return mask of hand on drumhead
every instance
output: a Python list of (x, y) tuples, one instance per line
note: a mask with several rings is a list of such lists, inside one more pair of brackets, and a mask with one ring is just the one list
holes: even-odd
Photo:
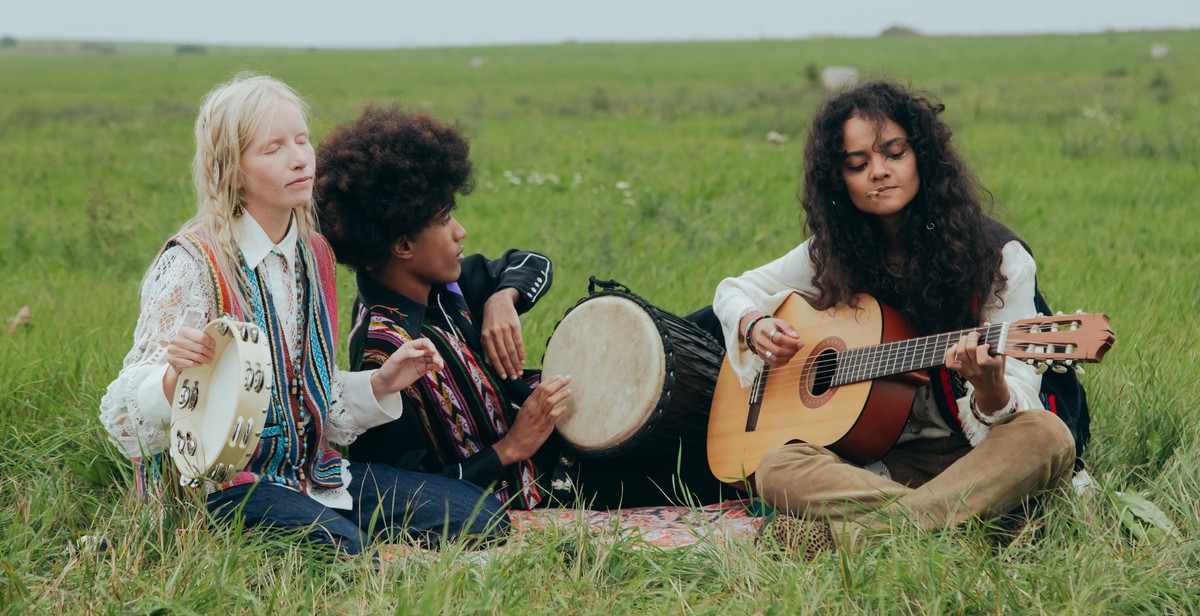
[(784, 320), (776, 318), (765, 318), (758, 321), (754, 326), (754, 330), (751, 334), (757, 354), (770, 366), (775, 367), (786, 365), (803, 346), (795, 329)]
[(555, 376), (543, 381), (518, 411), (516, 418), (507, 434), (492, 446), (504, 466), (530, 458), (542, 445), (553, 431), (556, 419), (567, 409), (560, 404), (571, 396), (569, 387), (571, 376)]
[(377, 398), (387, 394), (395, 393), (409, 386), (431, 371), (440, 370), (444, 367), (444, 362), (430, 340), (423, 338), (419, 338), (406, 343), (394, 352), (370, 378), (374, 394)]
[(164, 361), (169, 367), (163, 375), (163, 389), (168, 400), (172, 399), (175, 387), (181, 372), (186, 369), (204, 365), (213, 361), (216, 345), (215, 341), (201, 330), (192, 327), (182, 326), (173, 338), (166, 343), (163, 355)]
[(526, 356), (522, 338), (521, 323), (515, 305), (519, 294), (515, 288), (504, 288), (492, 295), (485, 304), (482, 325), (481, 336), (487, 362), (497, 370), (503, 379), (518, 379), (522, 374)]

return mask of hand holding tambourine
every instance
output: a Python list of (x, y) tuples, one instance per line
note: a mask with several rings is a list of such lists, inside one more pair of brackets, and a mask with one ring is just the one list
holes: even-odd
[[(212, 340), (211, 361), (204, 361), (206, 343), (189, 346), (187, 332), (177, 335), (168, 348), (168, 363), (190, 365), (179, 372), (175, 387), (169, 436), (170, 456), (181, 474), (181, 484), (198, 486), (198, 480), (203, 479), (219, 483), (227, 481), (245, 467), (258, 444), (270, 403), (274, 376), (267, 337), (256, 325), (237, 321), (230, 317), (221, 317), (204, 326), (201, 335)], [(177, 344), (179, 337), (184, 336), (185, 344)]]
[[(179, 371), (174, 389), (169, 452), (181, 475), (181, 484), (196, 486), (200, 479), (221, 483), (228, 481), (247, 465), (257, 446), (270, 405), (274, 376), (267, 337), (256, 325), (237, 321), (230, 317), (220, 317), (199, 330), (182, 329), (168, 347), (168, 364), (189, 366)], [(372, 390), (378, 398), (402, 390), (430, 371), (443, 369), (444, 362), (428, 339), (417, 339), (404, 344), (371, 377)]]

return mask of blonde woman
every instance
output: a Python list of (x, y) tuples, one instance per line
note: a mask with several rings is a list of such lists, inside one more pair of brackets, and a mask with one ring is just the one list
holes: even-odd
[(369, 542), (368, 527), (387, 533), (401, 532), (419, 541), (438, 541), (443, 533), (488, 538), (503, 537), (508, 520), (483, 490), (464, 481), (345, 461), (327, 443), (348, 444), (367, 429), (396, 419), (404, 408), (397, 392), (444, 363), (427, 340), (412, 341), (377, 370), (360, 373), (341, 372), (334, 364), (337, 310), (333, 255), (326, 241), (317, 233), (312, 199), (316, 163), (302, 99), (289, 87), (272, 77), (244, 74), (214, 88), (204, 99), (195, 127), (196, 151), (191, 169), (198, 197), (198, 213), (170, 238), (144, 278), (133, 348), (100, 404), (100, 419), (124, 453), (153, 475), (167, 445), (170, 399), (181, 370), (213, 361), (214, 341), (197, 328), (224, 313), (257, 325), (268, 334), (275, 371), (272, 398), (259, 445), (245, 469), (206, 495), (208, 510), (222, 520), (237, 512), (246, 525), (303, 530), (311, 540), (332, 544), (348, 554), (360, 553)]

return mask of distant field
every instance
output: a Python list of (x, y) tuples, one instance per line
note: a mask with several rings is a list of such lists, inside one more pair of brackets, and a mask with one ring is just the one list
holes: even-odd
[[(181, 55), (174, 46), (20, 42), (0, 51), (0, 311), (5, 320), (29, 304), (33, 323), (0, 341), (0, 612), (348, 611), (353, 612), (679, 612), (792, 613), (805, 611), (936, 613), (1031, 612), (1200, 613), (1200, 433), (1194, 421), (1200, 404), (1200, 316), (1200, 224), (1195, 193), (1200, 183), (1200, 35), (1193, 31), (997, 38), (902, 38), (358, 51), (209, 48)], [(1091, 500), (1052, 502), (1039, 548), (996, 551), (969, 533), (904, 534), (841, 563), (832, 558), (807, 563), (764, 557), (753, 546), (731, 545), (714, 554), (608, 552), (580, 537), (549, 537), (522, 556), (485, 562), (428, 558), (372, 575), (350, 563), (314, 563), (305, 552), (207, 530), (189, 513), (173, 512), (159, 525), (128, 509), (129, 477), (96, 418), (97, 402), (127, 353), (138, 308), (138, 280), (162, 243), (194, 210), (190, 180), (191, 128), (200, 98), (213, 85), (246, 68), (279, 76), (310, 100), (317, 143), (333, 124), (355, 117), (365, 103), (399, 101), (460, 122), (472, 138), (478, 189), (460, 202), (468, 249), (494, 256), (510, 246), (539, 250), (555, 259), (555, 288), (524, 324), (532, 364), (562, 313), (585, 293), (588, 274), (618, 279), (658, 306), (684, 314), (709, 302), (717, 282), (781, 255), (801, 240), (796, 178), (806, 127), (823, 92), (809, 75), (828, 65), (856, 66), (864, 77), (892, 76), (940, 96), (960, 147), (994, 198), (996, 213), (1034, 247), (1042, 287), (1055, 309), (1108, 312), (1119, 340), (1115, 350), (1085, 377), (1095, 417), (1089, 463), (1102, 488)], [(1130, 534), (1141, 518), (1122, 512), (1116, 491), (1142, 494), (1166, 514), (1177, 537), (1155, 542)], [(77, 535), (98, 533), (127, 539), (116, 552), (71, 557), (63, 551)], [(354, 281), (341, 272), (344, 324)], [(1152, 60), (1150, 46), (1168, 43), (1169, 56)], [(766, 141), (769, 130), (789, 136), (782, 146)]]

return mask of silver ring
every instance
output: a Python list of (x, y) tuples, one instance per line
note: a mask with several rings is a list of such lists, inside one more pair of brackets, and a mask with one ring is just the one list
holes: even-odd
[(777, 329), (773, 329), (771, 333), (769, 335), (769, 341), (773, 343), (774, 341), (774, 337), (781, 331)]
[(764, 357), (767, 361), (768, 360), (772, 359), (773, 355), (773, 353), (769, 350), (765, 352)]

